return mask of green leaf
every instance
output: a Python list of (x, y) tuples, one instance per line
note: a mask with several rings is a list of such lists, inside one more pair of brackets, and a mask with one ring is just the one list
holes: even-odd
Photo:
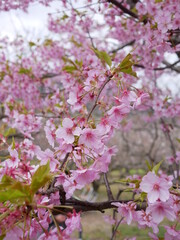
[(143, 192), (140, 194), (140, 199), (142, 202), (146, 199), (147, 195), (147, 193)]
[(0, 202), (4, 202), (8, 201), (13, 202), (18, 202), (21, 200), (19, 199), (26, 200), (27, 198), (27, 197), (26, 193), (23, 192), (19, 190), (13, 190), (12, 192), (12, 189), (10, 189), (6, 191), (1, 191), (0, 194)]
[(0, 240), (3, 240), (6, 235), (7, 234), (4, 234), (0, 236)]
[(12, 149), (15, 149), (15, 141), (13, 136), (12, 139)]
[(148, 160), (145, 160), (145, 162), (150, 172), (152, 170), (152, 166), (150, 164)]
[(133, 76), (137, 78), (137, 76), (136, 71), (135, 73), (132, 69), (133, 64), (134, 66), (134, 62), (132, 60), (132, 55), (130, 54), (128, 54), (118, 66), (118, 67), (114, 69), (114, 72), (122, 72)]
[(180, 143), (180, 139), (178, 138), (175, 139)]
[(81, 69), (83, 65), (83, 61), (81, 60), (82, 61), (78, 61), (76, 58), (75, 63), (75, 64), (79, 66)]
[(95, 53), (98, 58), (102, 60), (100, 61), (103, 61), (109, 65), (110, 68), (112, 65), (111, 57), (104, 51), (100, 51), (96, 49), (92, 48), (92, 49)]
[(64, 69), (61, 69), (67, 72), (67, 73), (71, 73), (76, 70), (77, 70), (77, 67), (73, 65), (73, 66), (68, 65), (62, 68)]
[(44, 43), (42, 44), (45, 46), (52, 46), (53, 44), (53, 40), (51, 39), (45, 39)]
[(79, 48), (82, 47), (82, 44), (76, 41), (73, 36), (72, 36), (70, 40), (75, 46)]
[(32, 74), (32, 68), (27, 69), (22, 67), (23, 68), (20, 68), (18, 73), (21, 74), (26, 74), (27, 75)]
[(6, 175), (4, 175), (0, 183), (0, 202), (4, 202), (8, 201), (13, 202), (23, 201), (30, 202), (32, 201), (31, 191), (30, 190), (30, 186), (21, 182), (19, 182), (10, 177)]
[(68, 15), (64, 14), (61, 18), (61, 20), (65, 20), (65, 19), (69, 18)]
[(164, 0), (155, 0), (155, 3), (159, 3), (163, 1)]
[(15, 134), (16, 133), (16, 129), (14, 128), (10, 128), (6, 130), (3, 135), (6, 137), (8, 137)]
[(36, 171), (33, 176), (32, 178), (31, 187), (32, 192), (35, 193), (42, 187), (45, 186), (46, 183), (52, 179), (52, 175), (50, 175), (50, 171), (49, 160), (48, 163), (45, 165), (40, 166)]
[(157, 176), (157, 174), (159, 169), (163, 161), (162, 159), (160, 162), (153, 167), (152, 171), (154, 171)]
[(36, 46), (36, 44), (34, 42), (30, 41), (29, 44), (30, 47)]
[(0, 189), (3, 189), (4, 191), (4, 189), (9, 187), (13, 185), (12, 184), (16, 181), (14, 179), (7, 175), (4, 175), (1, 180), (0, 185)]

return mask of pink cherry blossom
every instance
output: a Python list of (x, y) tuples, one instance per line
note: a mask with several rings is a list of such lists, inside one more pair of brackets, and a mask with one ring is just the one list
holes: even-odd
[(80, 231), (81, 230), (80, 213), (76, 213), (74, 210), (72, 215), (71, 213), (70, 216), (66, 219), (65, 223), (67, 227), (66, 228), (63, 232), (64, 235), (70, 236), (72, 232), (76, 229)]
[(6, 160), (8, 162), (8, 166), (11, 167), (17, 167), (20, 161), (17, 150), (12, 148), (12, 147), (11, 145), (8, 149), (10, 154), (10, 159)]
[(127, 224), (130, 225), (132, 221), (135, 217), (136, 213), (135, 214), (136, 205), (132, 202), (127, 203), (129, 204), (120, 203), (116, 203), (114, 202), (111, 204), (118, 207), (118, 212), (122, 215), (120, 216), (125, 217)]
[(74, 141), (74, 135), (75, 135), (79, 136), (81, 131), (82, 130), (78, 127), (74, 127), (74, 125), (73, 121), (69, 118), (64, 118), (62, 123), (62, 127), (59, 127), (56, 131), (56, 137), (62, 139), (68, 144), (72, 144)]
[(94, 149), (98, 149), (102, 148), (103, 145), (100, 138), (99, 132), (95, 129), (85, 128), (87, 129), (83, 129), (80, 136), (79, 140), (79, 144), (83, 144), (88, 147)]
[(163, 239), (168, 240), (177, 240), (175, 239), (180, 240), (180, 231), (176, 230), (175, 227), (171, 226), (173, 227), (165, 226), (165, 228), (167, 232), (165, 234), (165, 238)]
[(78, 184), (83, 186), (90, 183), (99, 178), (99, 176), (98, 172), (97, 172), (92, 168), (88, 168), (90, 169), (83, 169), (72, 171), (70, 172), (72, 172), (72, 176), (77, 183)]
[(172, 186), (172, 182), (169, 183), (168, 181), (157, 176), (156, 176), (154, 172), (148, 172), (148, 174), (143, 177), (141, 182), (140, 185), (140, 189), (145, 192), (147, 193), (147, 197), (149, 202), (152, 203), (154, 203), (159, 199), (164, 202), (168, 200), (170, 195), (169, 196), (169, 191), (168, 189)]
[(137, 211), (136, 214), (137, 218), (137, 222), (140, 228), (150, 227), (152, 228), (154, 233), (158, 233), (159, 230), (157, 226), (157, 223), (154, 222), (152, 218), (151, 214), (148, 214), (142, 210), (141, 211)]
[(130, 112), (130, 107), (124, 104), (119, 105), (121, 106), (115, 106), (110, 109), (107, 113), (109, 116), (109, 120), (111, 124), (111, 125), (117, 128), (118, 127), (118, 123)]
[(153, 221), (158, 224), (162, 221), (163, 221), (164, 217), (167, 217), (170, 221), (174, 221), (176, 218), (176, 216), (173, 210), (173, 206), (170, 205), (169, 202), (164, 202), (158, 201), (154, 203), (149, 205), (146, 210), (147, 215), (148, 214), (150, 213), (152, 216)]

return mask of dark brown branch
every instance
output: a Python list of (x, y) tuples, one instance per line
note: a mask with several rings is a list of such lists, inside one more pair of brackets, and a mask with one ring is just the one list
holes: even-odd
[[(173, 67), (178, 64), (179, 62), (180, 64), (180, 60), (177, 61), (172, 64), (168, 63), (167, 61), (163, 61), (163, 62), (166, 66), (165, 67), (161, 67), (155, 68), (152, 70), (159, 71), (167, 69), (171, 69), (179, 73), (180, 71), (180, 69), (178, 68)], [(145, 69), (146, 67), (140, 64), (134, 64), (135, 67), (141, 68)]]
[(135, 40), (133, 40), (121, 46), (116, 49), (110, 51), (110, 53), (115, 53), (124, 48), (128, 46), (130, 46), (134, 44), (135, 42)]
[(9, 116), (4, 115), (0, 115), (0, 120), (1, 120), (8, 117)]
[(41, 78), (41, 79), (52, 78), (58, 76), (62, 75), (60, 74), (62, 73), (48, 73), (44, 74)]
[[(176, 151), (175, 146), (171, 137), (169, 129), (167, 129), (167, 131), (165, 133), (170, 144), (170, 146), (172, 153), (173, 157), (176, 158)], [(179, 165), (180, 164), (176, 163), (177, 177), (177, 184), (179, 180)], [(166, 127), (167, 124), (165, 122), (163, 118), (160, 119), (162, 124)], [(173, 174), (173, 175), (175, 179), (174, 172)]]
[(108, 198), (109, 201), (115, 200), (114, 199), (110, 186), (107, 176), (107, 175), (108, 174), (104, 173), (104, 180), (106, 187)]
[(107, 2), (111, 3), (120, 9), (125, 13), (133, 17), (134, 18), (138, 19), (138, 15), (133, 12), (125, 7), (119, 2), (115, 0), (107, 0)]
[(67, 161), (70, 154), (69, 152), (68, 152), (65, 157), (60, 167), (60, 170), (62, 170)]
[[(127, 203), (131, 201), (132, 201), (132, 199), (128, 200), (111, 201), (99, 202), (93, 202), (83, 201), (72, 198), (71, 198), (67, 200), (66, 199), (65, 206), (69, 206), (73, 207), (76, 211), (77, 212), (97, 211), (104, 212), (104, 210), (109, 209), (113, 209), (118, 208), (115, 206), (111, 204), (116, 202), (121, 203)], [(141, 204), (137, 204), (136, 210), (144, 209), (146, 208), (146, 204), (145, 202)], [(66, 213), (70, 211), (72, 211), (73, 210), (65, 207), (61, 207), (60, 210)], [(59, 210), (58, 209), (58, 206), (54, 206), (54, 210), (55, 209)], [(58, 214), (58, 210), (57, 213), (56, 212), (56, 210), (53, 214), (57, 214)]]

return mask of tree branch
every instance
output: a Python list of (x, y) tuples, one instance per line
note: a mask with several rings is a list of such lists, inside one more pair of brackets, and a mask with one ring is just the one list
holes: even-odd
[(89, 117), (90, 118), (92, 113), (96, 107), (98, 102), (98, 100), (102, 91), (108, 82), (111, 80), (112, 76), (108, 76), (108, 78), (107, 79), (101, 87), (97, 96), (94, 104), (87, 117), (87, 122), (89, 121)]
[(127, 46), (130, 46), (134, 44), (135, 42), (135, 40), (133, 40), (129, 42), (124, 44), (124, 45), (121, 46), (116, 49), (110, 51), (110, 53), (115, 53), (124, 48)]
[(104, 180), (106, 187), (108, 198), (109, 201), (115, 200), (114, 199), (110, 186), (110, 185), (108, 181), (107, 175), (108, 174), (104, 173)]
[(125, 13), (129, 15), (134, 18), (138, 19), (139, 18), (138, 15), (133, 12), (125, 7), (119, 2), (116, 0), (107, 0), (107, 2), (111, 3), (120, 9)]
[[(67, 200), (66, 201), (64, 205), (66, 206), (70, 206), (78, 212), (96, 211), (100, 211), (100, 212), (104, 213), (104, 210), (108, 209), (112, 209), (117, 208), (117, 207), (111, 204), (115, 202), (122, 203), (127, 203), (131, 201), (132, 201), (132, 199), (128, 200), (111, 201), (99, 202), (93, 202), (83, 201), (72, 198), (71, 198)], [(146, 209), (146, 203), (144, 202), (140, 204), (137, 204), (136, 210)], [(72, 211), (72, 209), (64, 207), (64, 208), (60, 206), (61, 211), (65, 212), (66, 213), (70, 211)], [(54, 210), (54, 214), (58, 214), (58, 211)], [(54, 206), (54, 209), (59, 209), (58, 206)]]

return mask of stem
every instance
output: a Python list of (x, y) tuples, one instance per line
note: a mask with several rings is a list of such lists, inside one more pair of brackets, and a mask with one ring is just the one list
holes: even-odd
[(60, 167), (60, 170), (62, 170), (67, 161), (70, 154), (71, 153), (67, 153)]
[(114, 200), (114, 198), (111, 190), (110, 185), (108, 181), (107, 175), (108, 174), (104, 173), (104, 180), (106, 187), (108, 198), (108, 200), (111, 200), (109, 201)]
[(111, 3), (120, 9), (125, 13), (133, 17), (134, 18), (138, 19), (138, 15), (133, 12), (125, 7), (119, 2), (116, 0), (108, 0), (107, 2)]
[(118, 228), (120, 224), (124, 218), (125, 217), (122, 217), (117, 224), (112, 235), (111, 240), (113, 240), (117, 231)]
[(59, 226), (55, 218), (54, 217), (54, 216), (49, 208), (48, 210), (51, 215), (57, 229), (59, 236), (61, 236), (61, 231)]
[(97, 96), (94, 104), (87, 117), (87, 121), (88, 123), (90, 116), (91, 118), (92, 113), (98, 104), (98, 100), (100, 96), (100, 95), (107, 83), (111, 80), (112, 76), (109, 76), (102, 86), (101, 87)]

